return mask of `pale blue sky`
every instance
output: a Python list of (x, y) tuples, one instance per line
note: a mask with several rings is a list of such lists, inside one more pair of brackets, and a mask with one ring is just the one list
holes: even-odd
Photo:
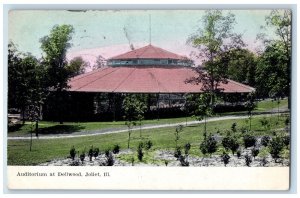
[[(18, 49), (23, 52), (29, 52), (38, 57), (41, 57), (41, 53), (39, 39), (48, 34), (53, 26), (57, 24), (72, 24), (75, 30), (72, 41), (72, 47), (69, 51), (70, 53), (93, 48), (102, 48), (112, 46), (119, 46), (128, 44), (128, 40), (125, 35), (124, 30), (124, 26), (127, 32), (130, 42), (139, 47), (145, 43), (149, 43), (149, 16), (151, 13), (151, 33), (152, 43), (160, 47), (165, 47), (170, 50), (183, 53), (187, 55), (191, 49), (186, 47), (186, 39), (202, 25), (198, 22), (204, 14), (204, 10), (178, 11), (180, 10), (132, 11), (91, 11), (81, 12), (59, 11), (27, 11), (10, 11), (9, 16), (9, 39), (18, 45)], [(243, 38), (252, 50), (259, 44), (255, 43), (256, 35), (261, 32), (260, 27), (265, 24), (265, 16), (269, 14), (270, 10), (232, 10), (231, 12), (237, 17), (234, 32), (243, 33)], [(268, 31), (269, 36), (274, 36), (273, 31)]]

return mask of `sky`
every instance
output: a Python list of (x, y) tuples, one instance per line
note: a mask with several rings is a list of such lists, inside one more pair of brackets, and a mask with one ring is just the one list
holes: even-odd
[[(77, 56), (81, 56), (92, 64), (94, 63), (98, 55), (108, 58), (130, 50), (130, 43), (136, 48), (142, 47), (150, 43), (151, 37), (151, 44), (182, 55), (189, 56), (195, 49), (186, 43), (188, 37), (202, 27), (201, 18), (205, 12), (204, 10), (158, 10), (112, 11), (90, 10), (79, 12), (63, 10), (19, 10), (9, 12), (8, 31), (8, 39), (16, 44), (19, 51), (24, 52), (29, 52), (38, 58), (42, 56), (42, 52), (40, 48), (41, 43), (39, 41), (43, 36), (48, 35), (54, 25), (69, 24), (73, 26), (75, 30), (71, 40), (72, 46), (68, 51), (67, 57), (70, 59)], [(261, 44), (255, 41), (257, 34), (262, 32), (261, 27), (265, 25), (265, 18), (270, 12), (270, 10), (231, 10), (230, 12), (235, 14), (236, 22), (234, 28), (234, 32), (243, 34), (243, 39), (249, 49), (253, 51)], [(274, 37), (274, 30), (268, 29), (266, 33), (270, 38)]]

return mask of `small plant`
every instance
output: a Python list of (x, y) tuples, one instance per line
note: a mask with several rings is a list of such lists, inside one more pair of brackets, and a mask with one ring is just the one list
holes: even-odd
[(82, 163), (83, 164), (85, 157), (85, 151), (83, 151), (80, 155), (80, 159)]
[(100, 151), (99, 148), (95, 148), (93, 151), (93, 155), (95, 158), (98, 157)]
[(132, 156), (130, 160), (132, 165), (133, 167), (134, 165), (135, 160), (133, 156)]
[(225, 166), (226, 168), (226, 166), (229, 162), (230, 157), (227, 153), (223, 152), (223, 155), (221, 155), (222, 160)]
[(107, 150), (105, 152), (106, 162), (106, 166), (113, 166), (115, 161), (113, 155), (111, 151)]
[(284, 145), (280, 137), (276, 136), (277, 137), (272, 138), (272, 140), (271, 140), (269, 145), (270, 153), (275, 162), (276, 163), (277, 163), (277, 159), (280, 158), (280, 153), (282, 150), (284, 146)]
[(176, 147), (174, 153), (174, 157), (178, 158), (177, 159), (182, 155), (181, 151), (181, 147)]
[(168, 166), (169, 161), (168, 160), (164, 160), (165, 165)]
[(151, 140), (148, 140), (147, 142), (146, 140), (145, 147), (146, 150), (152, 149), (150, 148), (154, 145), (153, 144)]
[(139, 161), (142, 161), (144, 155), (143, 150), (143, 144), (144, 143), (140, 142), (138, 147), (137, 154)]
[(88, 152), (89, 160), (92, 161), (92, 158), (94, 154), (93, 147), (92, 145)]
[(237, 124), (235, 123), (233, 123), (231, 127), (232, 132), (234, 132), (234, 133), (238, 130), (236, 128)]
[[(247, 130), (248, 132), (247, 127), (244, 127), (244, 126), (240, 128), (241, 133), (243, 133), (243, 134), (247, 132)], [(247, 121), (248, 121), (248, 120), (247, 119)]]
[(251, 150), (251, 153), (254, 159), (255, 159), (255, 158), (259, 153), (259, 149), (255, 147)]
[(252, 159), (250, 155), (246, 154), (245, 157), (245, 162), (248, 167), (250, 167), (251, 162), (252, 164)]
[(271, 136), (263, 136), (261, 139), (261, 144), (266, 147), (267, 147), (269, 143), (271, 138), (269, 137)]
[(189, 153), (190, 147), (191, 149), (191, 144), (190, 143), (186, 143), (184, 147), (185, 153), (185, 155), (188, 155)]
[(79, 166), (80, 164), (81, 163), (77, 160), (75, 160), (71, 162), (70, 166)]
[(211, 157), (212, 153), (216, 152), (217, 148), (217, 142), (215, 138), (210, 134), (208, 138), (205, 138), (201, 144), (200, 143), (200, 148), (201, 152), (205, 155), (207, 153), (209, 153)]
[(290, 143), (290, 136), (286, 136), (288, 135), (284, 136), (283, 135), (282, 140), (283, 143), (286, 147), (287, 149)]
[(231, 150), (233, 155), (234, 155), (234, 154), (237, 150), (239, 148), (239, 144), (237, 138), (236, 138), (232, 136), (229, 135), (227, 136), (224, 138), (223, 137), (222, 144), (226, 151), (230, 150), (229, 149)]
[(181, 166), (189, 166), (188, 158), (181, 155), (179, 158), (179, 159)]
[(120, 146), (117, 144), (115, 145), (114, 145), (113, 149), (113, 153), (116, 154), (118, 154), (120, 150)]
[(261, 124), (264, 128), (266, 130), (270, 129), (270, 125), (269, 121), (266, 117), (262, 117), (264, 118), (260, 119), (260, 122)]
[(73, 145), (72, 148), (70, 150), (70, 156), (72, 160), (74, 160), (76, 155), (76, 151)]
[(250, 146), (255, 146), (256, 144), (256, 138), (254, 136), (246, 134), (245, 136), (244, 134), (243, 141), (244, 139), (244, 144), (245, 148), (252, 147)]
[(265, 166), (268, 162), (266, 158), (267, 157), (262, 157), (260, 163), (262, 166)]
[(175, 138), (175, 147), (177, 147), (178, 142), (180, 138), (179, 132), (180, 133), (183, 129), (183, 125), (178, 125), (175, 129), (175, 134), (174, 132)]
[(238, 150), (237, 153), (237, 157), (240, 158), (241, 156), (241, 150)]

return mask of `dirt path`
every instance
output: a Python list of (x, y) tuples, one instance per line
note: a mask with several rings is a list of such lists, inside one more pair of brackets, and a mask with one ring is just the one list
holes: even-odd
[[(101, 130), (85, 131), (75, 132), (71, 134), (67, 134), (49, 135), (42, 135), (40, 134), (38, 139), (50, 139), (69, 138), (83, 137), (90, 136), (94, 136), (108, 134), (125, 132), (129, 132), (127, 128), (124, 128), (120, 129), (105, 129)], [(204, 123), (204, 120), (200, 121), (195, 121), (183, 122), (168, 124), (150, 125), (146, 125), (141, 127), (142, 130), (153, 129), (169, 127), (174, 127), (180, 125), (192, 125), (197, 124)], [(247, 116), (221, 116), (223, 117), (218, 117), (208, 118), (207, 121), (208, 122), (218, 121), (236, 119), (245, 119), (249, 117)], [(26, 140), (30, 139), (30, 136), (23, 136), (19, 137), (7, 137), (8, 140)], [(136, 127), (131, 130), (134, 131), (140, 130), (140, 127)], [(254, 117), (266, 116), (263, 114), (261, 115), (255, 115)], [(34, 135), (33, 139), (37, 139)]]

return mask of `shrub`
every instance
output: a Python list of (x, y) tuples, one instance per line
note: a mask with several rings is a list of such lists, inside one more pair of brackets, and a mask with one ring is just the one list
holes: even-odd
[(246, 135), (243, 137), (244, 143), (245, 148), (252, 147), (250, 146), (255, 146), (256, 144), (256, 138), (254, 136), (250, 135), (246, 134), (248, 135)]
[(105, 151), (105, 157), (108, 157), (110, 152), (110, 150), (108, 149), (106, 150)]
[(176, 147), (174, 153), (174, 157), (178, 158), (177, 159), (182, 155), (181, 151), (181, 147), (177, 146), (179, 147)]
[(233, 156), (234, 154), (237, 150), (239, 148), (239, 144), (237, 138), (236, 138), (232, 136), (228, 136), (224, 138), (223, 137), (222, 144), (223, 146), (226, 150), (227, 152), (230, 148), (230, 151), (231, 149)]
[(93, 151), (93, 156), (96, 157), (98, 156), (100, 151), (99, 148), (95, 148)]
[(164, 160), (165, 165), (168, 166), (169, 161), (168, 160)]
[(179, 158), (179, 159), (181, 166), (189, 166), (188, 158), (181, 155)]
[(112, 152), (108, 151), (108, 154), (106, 156), (106, 166), (113, 166), (115, 161), (114, 162), (114, 158)]
[(282, 139), (283, 144), (288, 148), (288, 147), (290, 143), (290, 136), (283, 136)]
[(113, 151), (114, 155), (115, 154), (119, 153), (120, 149), (120, 147), (117, 143), (115, 146), (114, 144)]
[(232, 132), (236, 132), (238, 130), (236, 128), (237, 124), (235, 123), (233, 123), (231, 127)]
[(131, 163), (133, 167), (134, 165), (135, 159), (133, 158), (135, 157), (131, 157)]
[(248, 131), (247, 128), (248, 127), (244, 127), (244, 126), (240, 128), (241, 133), (246, 133)]
[(186, 143), (184, 147), (185, 151), (185, 155), (188, 155), (189, 153), (190, 147), (191, 149), (191, 144), (190, 143)]
[(266, 147), (267, 147), (270, 141), (270, 137), (268, 136), (263, 136), (261, 139), (261, 144)]
[(237, 157), (240, 158), (241, 156), (241, 150), (238, 150), (237, 153)]
[(89, 150), (88, 152), (89, 160), (92, 161), (92, 158), (94, 154), (93, 151), (93, 145)]
[(255, 159), (255, 158), (259, 153), (259, 149), (255, 147), (251, 150), (251, 153), (254, 159)]
[(269, 145), (270, 153), (272, 157), (275, 161), (275, 163), (277, 163), (277, 159), (280, 158), (280, 153), (282, 150), (284, 145), (280, 137), (276, 136), (277, 137), (272, 138), (272, 140), (271, 140)]
[(82, 163), (83, 163), (83, 162), (85, 158), (85, 152), (83, 151), (80, 155), (80, 159)]
[(148, 140), (145, 144), (145, 149), (147, 150), (151, 149), (151, 148), (153, 145), (152, 141), (150, 140)]
[(252, 164), (252, 159), (250, 155), (246, 154), (245, 157), (245, 162), (248, 167), (250, 167), (251, 162)]
[(72, 148), (70, 150), (70, 156), (72, 159), (73, 160), (74, 160), (76, 155), (76, 151), (73, 145)]
[(270, 128), (270, 124), (268, 119), (266, 117), (262, 117), (264, 118), (260, 119), (260, 122), (261, 124), (264, 128), (266, 130)]
[(223, 162), (225, 166), (226, 168), (226, 166), (229, 162), (230, 156), (226, 153), (224, 151), (222, 156), (221, 154), (221, 159)]
[(143, 148), (143, 143), (141, 143), (143, 142), (139, 143), (138, 150), (137, 149), (137, 154), (139, 161), (142, 161), (142, 159), (144, 155), (142, 148)]
[(209, 153), (211, 157), (212, 153), (216, 152), (217, 148), (217, 142), (215, 138), (210, 134), (209, 137), (204, 139), (203, 141), (200, 145), (200, 149), (203, 154)]

